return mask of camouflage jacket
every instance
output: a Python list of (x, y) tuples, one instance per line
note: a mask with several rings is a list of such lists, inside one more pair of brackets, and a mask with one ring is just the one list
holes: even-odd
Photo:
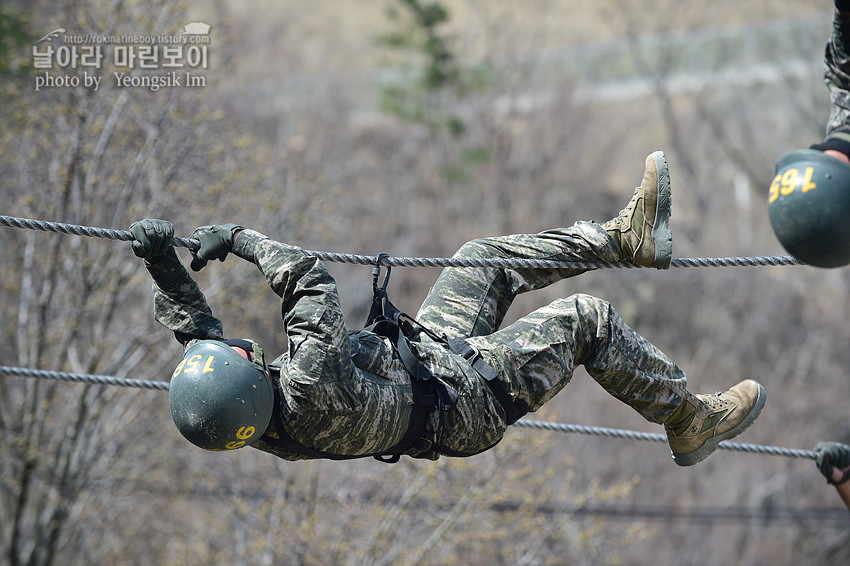
[[(277, 422), (281, 422), (291, 437), (312, 449), (339, 455), (367, 455), (382, 452), (398, 443), (405, 434), (413, 402), (411, 378), (388, 339), (367, 331), (348, 331), (344, 322), (335, 283), (321, 262), (295, 247), (277, 242), (251, 230), (243, 230), (235, 240), (233, 253), (257, 266), (274, 292), (281, 298), (283, 325), (288, 341), (288, 350), (268, 364), (275, 375), (280, 401), (266, 435), (278, 438)], [(446, 414), (433, 442), (454, 452), (473, 454), (498, 443), (507, 426), (502, 408), (475, 370), (463, 359), (423, 335), (411, 344), (416, 354), (431, 373), (459, 393), (458, 405)], [(199, 339), (224, 339), (221, 321), (214, 316), (202, 292), (172, 249), (162, 260), (147, 265), (154, 280), (155, 318), (172, 332), (184, 348)], [(309, 455), (285, 450), (262, 439), (252, 446), (288, 460), (309, 459)], [(435, 459), (440, 455), (433, 449), (414, 456)], [(432, 413), (429, 426), (436, 430), (439, 417)]]

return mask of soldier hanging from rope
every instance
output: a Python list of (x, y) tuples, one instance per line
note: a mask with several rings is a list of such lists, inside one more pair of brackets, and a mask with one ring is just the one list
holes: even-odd
[(819, 442), (815, 448), (817, 466), (829, 484), (834, 486), (845, 506), (850, 510), (850, 446), (836, 442)]
[[(315, 458), (343, 459), (370, 456), (392, 462), (404, 455), (421, 458), (474, 455), (495, 446), (512, 423), (546, 403), (567, 384), (580, 363), (603, 388), (651, 422), (664, 425), (675, 463), (689, 467), (707, 458), (722, 440), (733, 438), (750, 426), (765, 405), (765, 389), (754, 380), (745, 380), (725, 392), (698, 396), (688, 391), (684, 372), (658, 349), (625, 324), (607, 301), (581, 293), (560, 299), (501, 329), (502, 320), (516, 295), (577, 274), (576, 270), (445, 268), (414, 318), (397, 310), (385, 294), (390, 271), (379, 285), (380, 260), (374, 269), (374, 304), (365, 330), (347, 331), (335, 283), (320, 260), (299, 249), (234, 224), (199, 227), (192, 236), (201, 242), (190, 264), (195, 271), (231, 253), (256, 265), (282, 302), (283, 326), (288, 338), (288, 351), (268, 363), (263, 348), (252, 340), (226, 340), (221, 324), (170, 244), (174, 229), (168, 221), (148, 219), (132, 224), (134, 254), (143, 258), (154, 281), (155, 316), (186, 349), (171, 379), (170, 404), (175, 425), (190, 442), (209, 450), (235, 449), (248, 445), (288, 460)], [(644, 177), (627, 207), (607, 223), (584, 222), (540, 233), (487, 238), (467, 242), (454, 257), (606, 262), (626, 260), (643, 267), (669, 268), (672, 252), (670, 179), (663, 152), (648, 155)]]
[(777, 163), (774, 178), (769, 190), (768, 208), (771, 224), (777, 237), (788, 252), (806, 264), (828, 268), (850, 265), (850, 185), (850, 47), (850, 0), (834, 0), (835, 7), (832, 33), (827, 43), (824, 56), (825, 68), (824, 79), (830, 96), (831, 104), (824, 140), (805, 149), (795, 149), (784, 154)]
[[(826, 45), (825, 56), (825, 82), (830, 92), (831, 108), (826, 138), (823, 142), (812, 146), (812, 149), (821, 151), (826, 155), (825, 159), (834, 158), (843, 173), (838, 179), (846, 183), (850, 173), (850, 153), (850, 47), (850, 0), (834, 0), (835, 8), (832, 33)], [(835, 486), (842, 501), (850, 511), (850, 446), (839, 442), (819, 442), (815, 448), (817, 455), (817, 467), (831, 485)], [(839, 245), (847, 248), (847, 241), (840, 241)], [(845, 184), (842, 188), (845, 192), (850, 190)]]

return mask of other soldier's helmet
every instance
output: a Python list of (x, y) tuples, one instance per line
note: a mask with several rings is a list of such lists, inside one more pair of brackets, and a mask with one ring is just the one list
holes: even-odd
[(264, 367), (262, 351), (257, 344), (249, 341), (237, 341), (244, 344), (254, 353), (254, 361), (249, 361), (223, 341), (205, 340), (196, 343), (187, 350), (182, 361), (173, 372), (169, 390), (169, 402), (173, 421), (183, 436), (197, 446), (212, 451), (237, 449), (255, 442), (263, 435), (271, 419), (274, 402), (273, 385)]
[(777, 163), (776, 174), (770, 187), (768, 200), (769, 216), (774, 232), (786, 251), (806, 264), (821, 267), (836, 267), (850, 264), (850, 166), (815, 149), (798, 149), (786, 153)]

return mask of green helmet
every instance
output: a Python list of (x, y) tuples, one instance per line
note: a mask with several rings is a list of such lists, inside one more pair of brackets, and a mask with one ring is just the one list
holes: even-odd
[(225, 342), (204, 339), (191, 346), (173, 373), (169, 389), (169, 402), (173, 421), (183, 436), (197, 446), (212, 451), (237, 449), (255, 442), (263, 435), (271, 419), (274, 402), (273, 385), (264, 367), (262, 351), (256, 343), (249, 341), (231, 341), (254, 352), (254, 361), (248, 361)]
[(807, 264), (820, 267), (837, 267), (850, 264), (850, 166), (815, 149), (798, 149), (786, 153), (777, 163), (776, 174), (770, 187), (768, 203), (770, 221), (776, 236), (787, 252)]

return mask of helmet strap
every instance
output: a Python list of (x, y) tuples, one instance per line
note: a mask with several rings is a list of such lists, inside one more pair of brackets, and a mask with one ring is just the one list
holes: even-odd
[(223, 341), (226, 345), (233, 347), (237, 347), (247, 352), (251, 352), (253, 355), (253, 362), (266, 369), (263, 351), (259, 344), (251, 340), (239, 339), (228, 339)]

